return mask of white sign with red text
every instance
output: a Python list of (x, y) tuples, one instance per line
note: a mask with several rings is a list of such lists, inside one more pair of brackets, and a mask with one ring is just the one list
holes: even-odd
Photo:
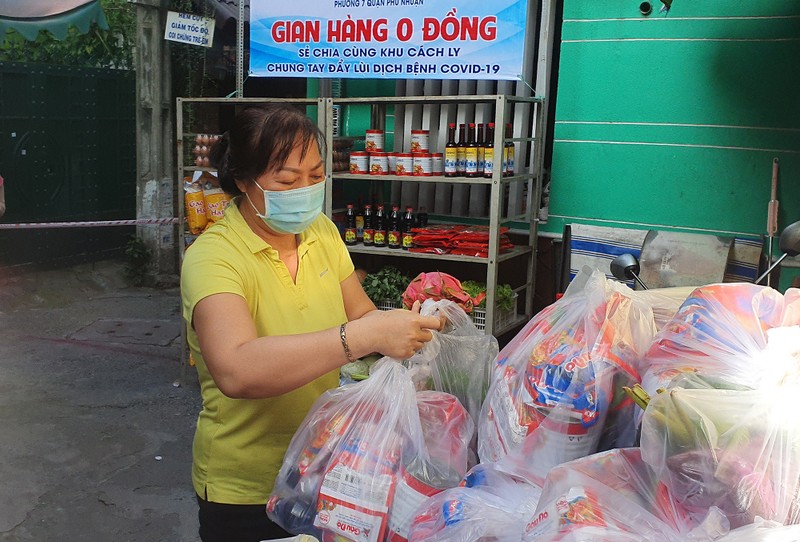
[(446, 3), (436, 0), (311, 0), (285, 3), (272, 0), (250, 0), (250, 76), (283, 77), (422, 79), (480, 79), (515, 80), (520, 78), (523, 59), (527, 9), (527, 0), (452, 0)]

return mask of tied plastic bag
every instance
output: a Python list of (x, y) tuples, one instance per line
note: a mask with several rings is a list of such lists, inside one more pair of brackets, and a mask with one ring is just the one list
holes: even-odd
[(672, 379), (682, 374), (694, 374), (724, 382), (731, 387), (756, 388), (782, 381), (786, 373), (794, 370), (792, 366), (786, 367), (777, 364), (773, 355), (766, 351), (768, 344), (768, 330), (781, 327), (797, 326), (800, 322), (800, 289), (790, 289), (783, 295), (771, 288), (745, 283), (712, 284), (695, 289), (682, 305), (674, 317), (659, 333), (646, 355), (646, 368), (641, 385), (652, 396), (658, 388), (669, 386)]
[(447, 490), (429, 499), (417, 510), (409, 540), (422, 542), (467, 541), (480, 540), (517, 541), (521, 539), (526, 523), (536, 506), (541, 489), (500, 470), (493, 464), (477, 466), (470, 471), (458, 487)]
[(481, 462), (495, 462), (505, 457), (519, 464), (509, 470), (526, 473), (526, 479), (541, 483), (549, 470), (558, 464), (594, 453), (599, 447), (603, 431), (607, 433), (606, 446), (632, 445), (635, 439), (634, 408), (621, 388), (639, 381), (638, 368), (641, 356), (652, 341), (655, 331), (652, 309), (632, 296), (629, 288), (607, 280), (602, 271), (585, 269), (576, 277), (563, 298), (537, 314), (499, 354), (479, 423), (478, 451)]
[(537, 507), (527, 523), (523, 539), (534, 541), (590, 540), (668, 542), (679, 540), (694, 528), (685, 511), (674, 501), (665, 485), (661, 483), (652, 470), (642, 461), (639, 449), (627, 448), (599, 453), (555, 467), (548, 475)]
[(796, 380), (782, 385), (757, 390), (695, 389), (673, 388), (652, 398), (643, 416), (641, 441), (642, 457), (669, 488), (676, 499), (697, 522), (712, 510), (723, 515), (732, 529), (752, 523), (758, 517), (787, 524), (800, 523), (800, 419), (795, 412), (799, 388)]
[(425, 383), (424, 386), (454, 395), (467, 410), (477, 424), (481, 408), (489, 383), (489, 376), (493, 362), (499, 351), (497, 339), (478, 330), (464, 311), (455, 302), (448, 300), (433, 301), (427, 299), (421, 306), (421, 315), (442, 316), (447, 322), (443, 332), (433, 334), (433, 339), (428, 343), (414, 356), (407, 361), (407, 366), (418, 369), (420, 374), (430, 378), (430, 383)]
[(290, 532), (308, 534), (319, 538), (373, 542), (406, 540), (414, 509), (428, 497), (458, 483), (467, 469), (467, 445), (474, 431), (474, 423), (454, 396), (434, 391), (416, 393), (408, 369), (385, 357), (367, 380), (328, 391), (317, 401), (292, 439), (267, 506), (268, 517)]

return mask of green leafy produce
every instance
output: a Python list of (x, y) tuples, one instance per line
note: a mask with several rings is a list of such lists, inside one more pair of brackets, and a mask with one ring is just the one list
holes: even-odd
[(381, 356), (377, 354), (370, 354), (353, 362), (346, 364), (340, 368), (341, 375), (354, 381), (359, 381), (366, 380), (371, 372), (372, 368), (379, 359), (381, 359)]
[[(504, 310), (511, 310), (516, 308), (516, 302), (515, 293), (509, 284), (499, 284), (495, 292), (495, 299), (497, 308)], [(474, 299), (481, 294), (486, 292), (486, 285), (477, 281), (469, 280), (461, 282), (462, 287), (467, 294)], [(485, 298), (475, 306), (479, 308), (486, 308)]]
[(375, 273), (371, 273), (366, 276), (362, 283), (365, 292), (372, 301), (377, 304), (383, 301), (401, 302), (403, 293), (410, 282), (410, 278), (402, 273), (396, 268), (392, 266), (385, 266)]

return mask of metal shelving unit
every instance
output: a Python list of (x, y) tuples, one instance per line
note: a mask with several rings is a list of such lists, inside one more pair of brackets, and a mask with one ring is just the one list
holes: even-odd
[[(495, 125), (494, 149), (502, 149), (507, 140), (526, 149), (524, 168), (521, 163), (513, 176), (504, 177), (498, 167), (491, 178), (456, 178), (437, 176), (358, 175), (334, 172), (331, 151), (326, 156), (327, 184), (326, 189), (326, 213), (331, 217), (334, 211), (333, 182), (365, 181), (401, 183), (424, 183), (462, 185), (483, 185), (489, 188), (489, 212), (484, 221), (489, 228), (488, 258), (454, 255), (427, 254), (358, 245), (348, 247), (350, 252), (382, 256), (455, 261), (485, 266), (485, 280), (487, 287), (485, 332), (491, 334), (499, 335), (529, 320), (531, 316), (535, 283), (537, 228), (537, 215), (542, 190), (540, 173), (542, 169), (543, 143), (541, 139), (544, 117), (542, 113), (543, 99), (502, 95), (477, 95), (473, 96), (432, 96), (360, 98), (325, 98), (325, 105), (327, 110), (325, 128), (327, 140), (333, 141), (333, 108), (351, 105), (368, 105), (383, 111), (389, 106), (402, 107), (404, 111), (417, 106), (421, 111), (432, 106), (443, 109), (476, 104), (488, 104), (494, 108), (493, 120)], [(526, 267), (526, 282), (513, 288), (524, 301), (523, 311), (505, 325), (503, 329), (495, 329), (495, 293), (498, 277), (498, 265), (524, 260)], [(506, 252), (499, 252), (500, 227), (515, 221), (524, 221), (528, 226), (528, 244)], [(527, 195), (525, 213), (503, 213), (503, 199), (506, 188), (516, 183), (524, 183)], [(502, 127), (511, 120), (512, 109), (523, 109), (531, 122), (526, 124), (529, 128), (525, 137), (506, 138)], [(447, 114), (429, 115), (429, 123), (433, 117), (441, 124), (448, 120)], [(395, 135), (395, 151), (403, 144), (402, 136)], [(437, 127), (438, 133), (446, 133), (446, 125)], [(458, 217), (449, 217), (449, 221)]]

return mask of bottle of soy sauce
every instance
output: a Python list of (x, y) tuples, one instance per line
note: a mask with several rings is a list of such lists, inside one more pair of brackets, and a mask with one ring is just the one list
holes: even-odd
[[(488, 123), (488, 127), (485, 141), (484, 162), (484, 178), (492, 178), (495, 165), (495, 150), (494, 145), (495, 131), (495, 127), (494, 123)], [(499, 164), (497, 164), (498, 168)]]
[(416, 216), (416, 224), (420, 227), (426, 227), (428, 223), (428, 214), (425, 206), (420, 206), (419, 211)]
[(364, 221), (363, 234), (363, 244), (366, 246), (374, 246), (374, 230), (373, 225), (372, 204), (365, 204), (363, 214)]
[(457, 146), (457, 176), (466, 176), (466, 155), (467, 145), (465, 124), (459, 124), (459, 140)]
[(505, 127), (505, 138), (508, 140), (504, 142), (503, 159), (503, 176), (513, 176), (515, 168), (515, 143), (509, 139), (513, 137), (513, 130), (512, 123), (507, 123)]
[(484, 124), (480, 122), (477, 126), (477, 130), (476, 141), (478, 153), (478, 177), (482, 177), (484, 172), (485, 162), (485, 139)]
[(413, 247), (413, 241), (414, 235), (412, 229), (414, 226), (415, 220), (412, 206), (407, 206), (405, 212), (402, 222), (402, 239), (401, 243), (404, 250), (407, 250)]
[(455, 140), (455, 131), (456, 127), (455, 123), (448, 123), (448, 137), (445, 149), (444, 164), (444, 177), (456, 177), (458, 174), (457, 166), (458, 158), (457, 144)]
[(401, 235), (401, 218), (398, 204), (392, 206), (392, 211), (389, 218), (389, 225), (387, 235), (387, 240), (389, 248), (400, 248), (402, 244)]
[(475, 123), (469, 123), (467, 131), (467, 147), (465, 150), (465, 176), (468, 177), (473, 178), (478, 176), (478, 148), (475, 139)]
[(373, 241), (374, 246), (379, 247), (385, 247), (387, 243), (386, 220), (384, 212), (384, 205), (378, 205), (375, 217), (375, 223)]
[(353, 204), (347, 204), (345, 216), (345, 231), (344, 240), (346, 245), (355, 245), (357, 241), (357, 235), (354, 206)]

